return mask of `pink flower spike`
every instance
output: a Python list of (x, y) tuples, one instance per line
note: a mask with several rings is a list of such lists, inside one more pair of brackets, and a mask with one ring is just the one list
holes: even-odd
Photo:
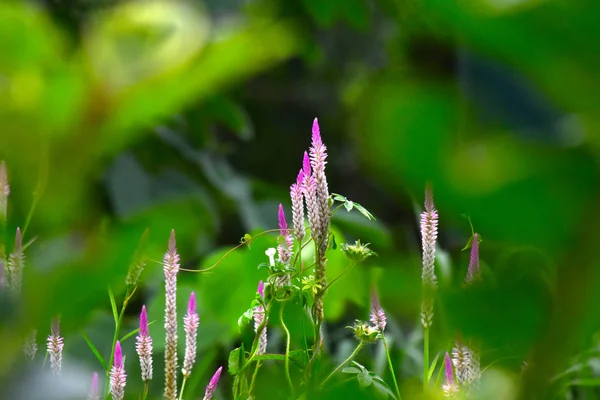
[(213, 376), (210, 381), (206, 388), (205, 396), (204, 396), (203, 400), (211, 400), (216, 388), (219, 381), (222, 370), (222, 366), (221, 368), (220, 366)]
[(196, 314), (196, 304), (195, 293), (193, 292), (191, 292), (190, 297), (188, 303), (188, 314)]
[(320, 133), (320, 130), (317, 117), (315, 118), (313, 122), (312, 131), (312, 144), (314, 147), (322, 145), (322, 141)]
[(113, 400), (123, 400), (126, 383), (126, 375), (124, 367), (123, 357), (122, 352), (120, 341), (117, 341), (115, 346), (114, 359), (113, 365), (110, 374), (110, 389), (111, 395)]
[(88, 398), (88, 400), (99, 400), (99, 396), (98, 379), (98, 374), (99, 373), (95, 372), (93, 374), (91, 386), (90, 391)]
[(140, 314), (140, 318), (139, 333), (140, 336), (149, 336), (149, 334), (148, 319), (145, 305), (143, 305), (142, 310)]
[(289, 234), (288, 226), (284, 211), (282, 204), (279, 204), (278, 217), (279, 226), (280, 230), (280, 234), (286, 238)]
[(186, 339), (184, 362), (182, 370), (184, 377), (189, 377), (196, 358), (197, 344), (197, 331), (199, 324), (199, 317), (196, 311), (196, 304), (195, 293), (191, 292), (189, 300), (187, 313), (184, 317), (184, 327)]
[(122, 349), (120, 343), (120, 341), (117, 341), (116, 343), (114, 355), (114, 366), (118, 368), (123, 368), (123, 362)]
[(385, 313), (380, 304), (377, 294), (374, 289), (372, 291), (371, 310), (370, 322), (378, 329), (380, 333), (383, 333), (387, 324), (387, 320), (385, 314)]
[(303, 167), (302, 171), (303, 173), (303, 177), (306, 178), (310, 177), (312, 173), (311, 170), (311, 165), (309, 156), (307, 152), (305, 150), (303, 158)]
[(142, 380), (145, 382), (151, 381), (153, 373), (152, 348), (152, 338), (149, 336), (148, 321), (145, 304), (140, 314), (140, 327), (138, 335), (136, 339), (136, 351), (139, 357), (140, 363)]
[(264, 298), (264, 284), (262, 280), (261, 280), (258, 285), (258, 289), (257, 290), (260, 296)]
[(52, 322), (51, 329), (51, 333), (48, 337), (47, 342), (47, 351), (49, 355), (51, 369), (55, 375), (59, 375), (61, 371), (62, 365), (62, 358), (63, 350), (64, 346), (63, 339), (60, 335), (60, 320), (56, 317)]
[(454, 381), (453, 368), (452, 360), (448, 353), (449, 352), (446, 352), (445, 357), (445, 374), (446, 384), (451, 385), (453, 385)]
[[(300, 170), (297, 176), (296, 184), (299, 188), (301, 186), (304, 179), (304, 174), (303, 169), (300, 169)], [(310, 165), (310, 162), (309, 163)]]

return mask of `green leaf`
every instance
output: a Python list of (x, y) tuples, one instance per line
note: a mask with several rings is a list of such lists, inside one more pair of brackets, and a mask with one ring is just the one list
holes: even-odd
[(108, 371), (108, 369), (105, 361), (98, 350), (86, 334), (82, 330), (82, 335), (84, 339), (102, 366), (105, 371)]
[(432, 362), (429, 369), (428, 374), (428, 380), (430, 380), (432, 376), (438, 361), (440, 356), (440, 353), (438, 353)]
[(380, 378), (379, 379), (375, 378), (373, 380), (373, 386), (377, 391), (381, 395), (386, 398), (388, 397), (397, 400), (396, 396), (386, 383)]
[(332, 195), (334, 200), (340, 202), (345, 203), (347, 199), (343, 196), (338, 194), (333, 193)]
[(355, 374), (361, 373), (361, 369), (356, 367), (346, 367), (342, 369), (342, 373)]
[[(130, 332), (123, 336), (120, 340), (120, 342), (123, 342), (132, 336), (138, 333), (139, 332), (139, 328), (136, 329)], [(151, 325), (157, 321), (152, 321), (148, 323), (149, 327)]]
[(354, 208), (355, 208), (362, 214), (367, 218), (370, 220), (375, 220), (375, 217), (365, 208), (361, 205), (357, 203), (354, 203)]
[(331, 244), (331, 248), (332, 250), (336, 250), (337, 248), (337, 244), (335, 239), (335, 235), (332, 234), (331, 236), (332, 238)]
[(364, 369), (358, 374), (357, 373), (357, 378), (358, 382), (361, 387), (367, 387), (371, 385), (373, 381), (373, 377), (370, 374), (368, 370)]
[(111, 306), (112, 311), (115, 324), (117, 324), (118, 320), (118, 312), (116, 303), (115, 299), (114, 294), (110, 288), (109, 289), (109, 295)]
[(344, 202), (344, 206), (349, 213), (353, 208), (354, 204), (352, 201), (348, 200), (349, 201)]
[(243, 349), (243, 345), (235, 349), (230, 352), (228, 360), (228, 370), (230, 374), (235, 375), (239, 372), (245, 361), (245, 355)]

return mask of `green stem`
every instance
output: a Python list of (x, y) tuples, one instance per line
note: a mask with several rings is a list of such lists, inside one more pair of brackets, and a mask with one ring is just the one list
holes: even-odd
[(251, 394), (254, 388), (255, 382), (258, 372), (259, 369), (261, 365), (260, 359), (257, 363), (256, 367), (251, 380), (249, 391), (249, 395)]
[(383, 333), (382, 334), (382, 339), (387, 358), (390, 371), (393, 379), (398, 400), (402, 400), (402, 399), (397, 381), (390, 356), (390, 353), (388, 348), (386, 339)]
[(326, 287), (323, 292), (325, 293), (325, 291), (329, 289), (335, 282), (347, 274), (356, 264), (357, 263), (353, 261), (349, 268), (348, 268), (344, 271), (338, 276), (331, 281)]
[[(109, 361), (107, 365), (108, 370), (106, 372), (107, 376), (109, 375), (112, 367), (115, 349), (117, 340), (118, 340), (120, 329), (126, 308), (131, 295), (135, 292), (135, 287), (131, 294), (127, 291), (123, 302), (121, 311), (115, 325), (115, 329), (113, 339)], [(109, 384), (109, 380), (107, 378), (105, 386), (105, 392), (108, 393)]]
[(187, 378), (188, 377), (184, 376), (181, 388), (179, 400), (181, 400), (183, 399), (183, 395), (187, 379)]
[(361, 341), (360, 341), (358, 345), (349, 357), (345, 360), (333, 371), (329, 374), (321, 384), (320, 386), (323, 387), (328, 380), (330, 379), (342, 368), (355, 357), (363, 346), (365, 342)]
[(423, 374), (423, 388), (424, 392), (426, 392), (428, 388), (428, 384), (429, 356), (429, 328), (427, 327), (428, 328), (424, 328), (424, 360), (423, 365), (424, 363)]
[[(302, 332), (304, 348), (307, 362), (309, 361), (308, 350), (308, 346), (305, 327), (304, 320), (304, 294), (302, 290), (300, 292), (300, 312), (301, 332)], [(302, 258), (301, 254), (302, 248), (300, 248), (298, 258), (301, 266), (302, 264)], [(300, 279), (302, 278), (301, 276)]]
[(148, 393), (149, 385), (149, 381), (147, 381), (145, 382), (144, 383), (143, 400), (146, 400)]
[(286, 334), (286, 340), (285, 363), (285, 373), (288, 384), (290, 387), (292, 398), (295, 398), (295, 393), (293, 383), (291, 379), (290, 371), (289, 366), (289, 358), (290, 344), (291, 336), (289, 331), (284, 321), (283, 314), (286, 302), (282, 302), (280, 309), (280, 316), (279, 314), (281, 324)]

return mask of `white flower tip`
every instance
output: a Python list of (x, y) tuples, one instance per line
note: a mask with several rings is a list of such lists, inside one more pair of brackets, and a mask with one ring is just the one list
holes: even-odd
[(276, 253), (276, 249), (274, 248), (268, 248), (265, 252), (265, 253), (269, 258), (269, 262), (271, 266), (274, 266), (275, 264), (275, 260), (274, 258)]

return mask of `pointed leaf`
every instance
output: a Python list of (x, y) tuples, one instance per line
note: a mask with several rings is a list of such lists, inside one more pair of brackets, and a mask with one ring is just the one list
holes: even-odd
[(428, 373), (428, 380), (430, 380), (432, 375), (435, 369), (437, 363), (439, 359), (440, 353), (438, 353), (431, 364)]
[(352, 201), (348, 200), (345, 203), (344, 201), (344, 206), (348, 212), (351, 211), (354, 205), (354, 203)]
[(108, 371), (108, 369), (105, 361), (98, 350), (86, 334), (82, 330), (82, 335), (84, 339), (102, 366), (105, 371)]
[(367, 387), (371, 385), (373, 381), (373, 377), (370, 375), (368, 370), (364, 369), (360, 372), (362, 373), (357, 374), (357, 378), (358, 382), (361, 387)]
[(114, 320), (115, 324), (117, 324), (118, 320), (118, 312), (116, 303), (115, 299), (114, 294), (110, 288), (109, 289), (109, 297)]

